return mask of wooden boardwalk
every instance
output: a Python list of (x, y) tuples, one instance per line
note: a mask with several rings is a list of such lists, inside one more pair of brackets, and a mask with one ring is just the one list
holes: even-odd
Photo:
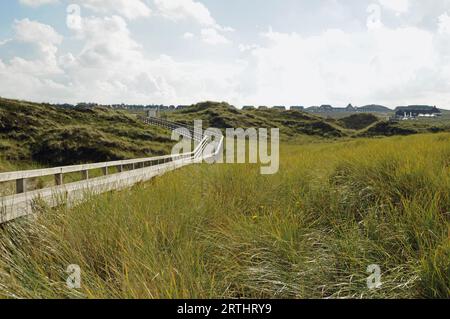
[[(189, 165), (201, 162), (205, 159), (203, 153), (209, 142), (209, 138), (193, 134), (193, 130), (179, 124), (155, 118), (141, 118), (144, 122), (150, 125), (155, 125), (173, 130), (180, 128), (187, 129), (191, 138), (200, 143), (193, 152), (173, 156), (171, 155), (156, 157), (89, 164), (34, 170), (0, 173), (0, 183), (14, 181), (16, 185), (16, 194), (10, 196), (0, 197), (0, 224), (25, 216), (33, 214), (34, 208), (40, 201), (51, 207), (64, 203), (74, 206), (84, 200), (87, 196), (126, 188), (173, 170)], [(28, 191), (27, 183), (28, 179), (54, 175), (55, 186), (37, 190)], [(63, 183), (63, 175), (70, 173), (79, 173), (83, 180), (67, 184)], [(89, 170), (102, 169), (103, 177), (89, 178)], [(216, 149), (216, 153), (208, 157), (217, 156), (223, 146), (223, 137)], [(118, 173), (110, 174), (110, 168), (114, 168)], [(180, 134), (183, 135), (183, 130), (179, 130)]]

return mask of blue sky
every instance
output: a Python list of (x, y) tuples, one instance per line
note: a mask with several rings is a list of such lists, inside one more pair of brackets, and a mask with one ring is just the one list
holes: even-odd
[(139, 103), (189, 104), (205, 100), (227, 101), (236, 105), (311, 105), (330, 104), (341, 106), (351, 103), (358, 105), (376, 103), (393, 107), (408, 104), (431, 104), (450, 109), (450, 0), (247, 0), (6, 0), (0, 2), (0, 96), (38, 101), (62, 102)]

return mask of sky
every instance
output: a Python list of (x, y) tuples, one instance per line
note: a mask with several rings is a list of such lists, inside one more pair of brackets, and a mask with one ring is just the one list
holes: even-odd
[(2, 0), (0, 4), (0, 96), (40, 102), (63, 103), (93, 102), (106, 103), (185, 105), (207, 100), (228, 102), (239, 107), (245, 105), (295, 105), (308, 106), (330, 104), (335, 106), (380, 104), (392, 107), (414, 104), (425, 104), (450, 109), (450, 0), (168, 0)]

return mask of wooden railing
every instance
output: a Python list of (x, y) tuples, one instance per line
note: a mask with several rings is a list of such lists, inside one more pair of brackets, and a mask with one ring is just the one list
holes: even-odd
[[(16, 186), (16, 194), (0, 198), (0, 224), (33, 213), (33, 208), (38, 201), (43, 201), (51, 207), (57, 206), (62, 200), (68, 204), (73, 204), (84, 199), (87, 193), (101, 193), (113, 190), (122, 189), (133, 185), (139, 182), (145, 181), (169, 171), (191, 164), (201, 162), (203, 158), (203, 153), (209, 141), (209, 137), (202, 138), (199, 144), (193, 152), (183, 154), (146, 158), (77, 165), (34, 170), (0, 173), (0, 183), (15, 182)], [(34, 190), (29, 189), (27, 181), (33, 178), (45, 177), (46, 176), (54, 176), (55, 186)], [(154, 121), (143, 121), (149, 124), (174, 129), (181, 127), (175, 123)], [(81, 181), (64, 184), (64, 174), (75, 173), (80, 174)], [(104, 176), (89, 178), (89, 171), (101, 169)], [(216, 153), (209, 156), (217, 156), (223, 145), (223, 137), (216, 147)], [(110, 168), (116, 168), (116, 173), (111, 173)], [(198, 141), (198, 135), (193, 138)]]
[[(186, 126), (180, 123), (173, 122), (165, 120), (160, 118), (148, 117), (139, 117), (140, 121), (141, 120), (145, 123), (151, 125), (159, 126), (170, 130), (178, 130), (179, 134), (186, 137), (191, 138), (195, 141), (199, 142), (203, 139), (203, 135), (198, 133), (192, 128)], [(184, 131), (188, 130), (189, 134), (189, 135), (185, 134)]]

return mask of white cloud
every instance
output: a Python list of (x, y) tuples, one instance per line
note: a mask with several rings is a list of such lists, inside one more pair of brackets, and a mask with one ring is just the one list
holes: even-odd
[(59, 66), (57, 58), (58, 46), (61, 44), (62, 38), (51, 26), (27, 19), (16, 20), (14, 24), (15, 36), (10, 42), (12, 43), (19, 42), (29, 45), (37, 49), (37, 56), (33, 59), (26, 59), (16, 56), (9, 60), (0, 63), (0, 95), (17, 98), (28, 99), (45, 100), (51, 96), (54, 99), (63, 99), (69, 96), (70, 92), (64, 92), (64, 94), (59, 94), (59, 88), (64, 86), (57, 83), (50, 78), (63, 75), (63, 71)]
[(38, 44), (43, 47), (53, 46), (56, 44), (60, 44), (62, 40), (62, 36), (57, 33), (51, 26), (41, 23), (27, 19), (21, 20), (16, 20), (14, 26), (15, 31), (17, 40), (25, 42)]
[[(78, 4), (96, 13), (109, 14), (114, 13), (130, 19), (134, 19), (144, 17), (149, 17), (151, 14), (151, 10), (144, 0), (63, 0), (68, 4)], [(48, 4), (60, 3), (60, 0), (19, 0), (21, 4), (33, 7), (37, 7)]]
[[(408, 27), (393, 29), (382, 27), (369, 32), (346, 33), (340, 30), (329, 30), (317, 36), (304, 37), (295, 33), (290, 34), (273, 32), (268, 32), (262, 35), (268, 41), (267, 45), (252, 50), (249, 66), (242, 81), (250, 88), (246, 100), (250, 103), (278, 104), (279, 103), (312, 105), (316, 103), (339, 103), (343, 105), (350, 102), (357, 104), (374, 103), (383, 103), (394, 106), (398, 104), (409, 103), (413, 100), (425, 103), (444, 103), (449, 96), (450, 78), (442, 72), (439, 51), (432, 33), (415, 28)], [(445, 84), (437, 87), (434, 78)], [(447, 77), (446, 81), (442, 81), (442, 77)], [(256, 82), (253, 88), (251, 82)]]
[(176, 21), (184, 19), (192, 19), (196, 21), (200, 24), (204, 26), (212, 26), (216, 25), (216, 21), (215, 21), (207, 7), (202, 4), (202, 3), (191, 0), (154, 0), (155, 5), (159, 13), (163, 16), (172, 20)]
[(21, 4), (33, 7), (38, 7), (42, 5), (58, 3), (60, 1), (58, 0), (19, 0), (19, 1)]
[(236, 31), (232, 28), (227, 26), (222, 26), (216, 22), (208, 8), (200, 2), (192, 0), (154, 0), (154, 3), (157, 9), (157, 14), (174, 21), (177, 21), (189, 19), (194, 21), (201, 26), (215, 29), (222, 32), (231, 32)]
[(106, 64), (110, 64), (111, 68), (119, 64), (125, 59), (134, 59), (141, 60), (142, 56), (139, 50), (141, 46), (133, 40), (125, 20), (119, 16), (114, 16), (110, 17), (89, 17), (83, 19), (82, 28), (76, 31), (78, 39), (85, 41), (83, 50), (79, 56), (79, 60), (86, 66), (94, 66)]
[(219, 33), (216, 29), (212, 28), (201, 29), (201, 36), (203, 41), (208, 44), (215, 45), (225, 44), (229, 44), (230, 42), (227, 38)]
[(397, 13), (407, 13), (410, 7), (410, 1), (408, 0), (378, 0), (381, 5), (385, 8), (393, 11)]
[[(219, 47), (231, 43), (226, 32), (232, 30), (219, 25), (203, 3), (190, 0), (155, 0), (154, 14), (176, 21), (184, 20), (194, 25), (179, 24), (174, 39), (168, 39), (171, 49), (177, 50), (177, 59), (156, 50), (161, 41), (139, 43), (129, 28), (130, 19), (151, 14), (137, 3), (147, 6), (145, 1), (73, 0), (84, 5), (81, 28), (72, 30), (75, 40), (74, 45), (66, 46), (69, 38), (64, 39), (50, 26), (26, 19), (14, 23), (15, 35), (0, 56), (0, 95), (25, 99), (76, 102), (82, 101), (140, 103), (187, 104), (202, 100), (226, 100), (239, 105), (246, 104), (304, 104), (331, 103), (336, 105), (378, 103), (390, 106), (413, 103), (436, 104), (447, 108), (450, 98), (450, 19), (443, 1), (438, 8), (426, 2), (413, 0), (387, 4), (384, 0), (383, 8), (402, 14), (397, 24), (391, 21), (398, 18), (391, 14), (382, 15), (382, 23), (369, 30), (330, 29), (307, 34), (266, 31), (261, 38), (249, 38), (237, 47)], [(191, 57), (204, 50), (204, 46), (193, 46), (185, 57), (183, 50), (176, 44), (187, 45), (181, 38), (201, 41), (219, 48), (207, 48), (218, 55)], [(12, 58), (3, 52), (14, 50), (17, 42), (22, 42), (18, 50), (27, 50), (27, 55), (19, 54)], [(170, 36), (162, 27), (149, 35), (151, 40), (157, 31), (164, 37)], [(139, 24), (133, 24), (133, 30), (146, 30)], [(419, 11), (420, 15), (409, 21), (410, 15)]]
[(79, 2), (85, 7), (99, 13), (113, 13), (118, 14), (127, 18), (128, 19), (134, 19), (142, 17), (147, 17), (151, 15), (151, 10), (145, 2), (141, 0), (84, 0)]
[(183, 38), (187, 40), (189, 39), (193, 39), (195, 36), (193, 33), (187, 32), (183, 34)]
[(238, 47), (239, 51), (242, 52), (252, 51), (253, 50), (259, 48), (259, 46), (255, 44), (240, 44)]
[[(163, 55), (155, 59), (148, 59), (142, 46), (134, 40), (126, 22), (122, 17), (89, 17), (83, 18), (81, 30), (74, 30), (76, 38), (84, 44), (78, 53), (56, 54), (61, 38), (51, 32), (51, 27), (27, 20), (17, 24), (17, 39), (37, 46), (53, 48), (51, 59), (41, 56), (35, 60), (27, 60), (17, 57), (0, 66), (0, 95), (4, 96), (43, 101), (60, 102), (65, 101), (75, 103), (81, 101), (93, 101), (101, 103), (175, 103), (186, 104), (196, 100), (214, 99), (219, 96), (226, 97), (234, 96), (237, 82), (234, 80), (242, 70), (241, 66), (234, 63), (215, 63), (204, 61), (178, 62), (169, 56)], [(53, 65), (50, 69), (50, 59)]]
[(450, 16), (446, 13), (445, 13), (441, 15), (438, 20), (439, 20), (438, 25), (438, 30), (439, 34), (450, 34)]
[(62, 42), (63, 37), (54, 30), (51, 26), (27, 19), (16, 20), (14, 24), (15, 36), (14, 40), (35, 46), (38, 50), (39, 59), (33, 60), (26, 60), (19, 57), (12, 58), (11, 67), (17, 72), (28, 72), (32, 74), (45, 74), (60, 73), (56, 57), (58, 49), (58, 45)]
[(11, 41), (11, 39), (6, 39), (4, 40), (0, 40), (0, 46), (4, 45)]

